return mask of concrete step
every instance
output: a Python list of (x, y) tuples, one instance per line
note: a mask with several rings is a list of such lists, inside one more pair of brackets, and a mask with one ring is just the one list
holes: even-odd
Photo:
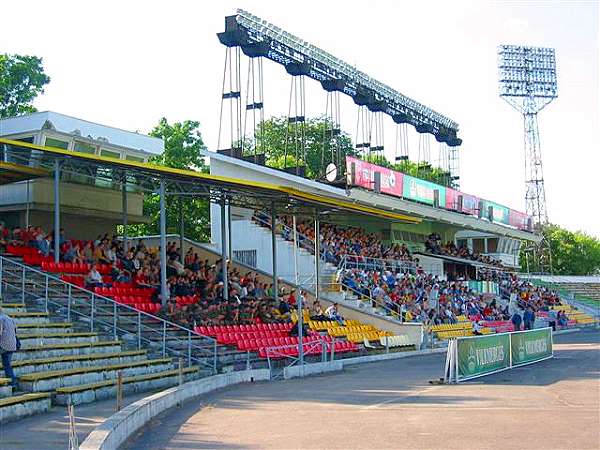
[(51, 406), (51, 395), (48, 393), (28, 393), (0, 399), (0, 424), (2, 424), (36, 414), (42, 413), (48, 411)]
[(8, 315), (12, 315), (12, 314), (21, 312), (25, 312), (27, 311), (26, 306), (24, 303), (0, 303), (0, 306), (4, 312)]
[(10, 383), (12, 381), (8, 378), (0, 378), (0, 399), (3, 398), (8, 397), (12, 395), (12, 387)]
[(123, 377), (141, 375), (173, 369), (173, 361), (169, 358), (162, 358), (160, 359), (136, 361), (119, 364), (105, 365), (99, 365), (58, 371), (38, 372), (27, 374), (19, 377), (19, 382), (22, 389), (29, 392), (43, 392), (52, 391), (61, 387), (75, 386), (83, 384), (97, 383), (103, 381), (117, 378), (118, 372), (122, 372)]
[(61, 342), (53, 344), (34, 345), (30, 347), (23, 347), (20, 351), (13, 353), (13, 363), (17, 361), (29, 359), (47, 358), (74, 355), (87, 355), (97, 353), (120, 352), (122, 348), (122, 341), (101, 341), (97, 342), (81, 342), (67, 343)]
[(24, 333), (19, 335), (23, 348), (34, 346), (39, 346), (47, 344), (51, 344), (95, 342), (99, 340), (97, 333), (79, 332), (72, 332), (68, 333), (60, 332), (50, 332), (52, 333), (38, 334), (30, 333), (26, 334)]
[(73, 331), (73, 324), (64, 322), (57, 322), (55, 323), (51, 322), (49, 323), (21, 323), (17, 324), (17, 334), (46, 334), (56, 332), (60, 332), (69, 333)]
[(16, 312), (9, 315), (17, 324), (26, 323), (24, 324), (31, 323), (49, 323), (49, 314), (46, 312)]
[(84, 355), (75, 355), (61, 356), (13, 361), (12, 366), (15, 373), (18, 376), (39, 372), (60, 371), (77, 368), (118, 364), (122, 364), (135, 361), (140, 361), (146, 359), (147, 352), (144, 350), (134, 351), (99, 353), (95, 353)]
[[(66, 405), (70, 403), (76, 405), (104, 399), (116, 396), (117, 388), (117, 379), (110, 379), (100, 382), (56, 389), (55, 403), (59, 405)], [(179, 384), (179, 369), (172, 369), (149, 374), (125, 377), (123, 379), (123, 394), (126, 395), (153, 390), (162, 389)], [(198, 377), (199, 373), (198, 368), (195, 366), (183, 369), (183, 373), (184, 381), (189, 381)]]

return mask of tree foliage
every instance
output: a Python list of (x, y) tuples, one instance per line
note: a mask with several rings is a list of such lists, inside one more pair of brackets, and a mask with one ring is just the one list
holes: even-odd
[[(182, 169), (192, 169), (207, 173), (208, 169), (201, 154), (205, 147), (199, 128), (199, 123), (195, 121), (176, 122), (171, 124), (163, 117), (159, 123), (151, 132), (151, 136), (162, 138), (165, 143), (165, 149), (163, 153), (152, 158), (150, 162), (159, 165)], [(209, 239), (210, 230), (209, 203), (207, 199), (189, 198), (184, 198), (182, 202), (184, 221), (184, 235), (191, 239), (202, 242)], [(128, 228), (128, 232), (132, 236), (154, 235), (160, 232), (160, 219), (159, 198), (158, 194), (145, 195), (143, 207), (145, 216), (150, 217), (150, 223), (133, 225)], [(169, 195), (166, 199), (167, 225), (167, 232), (179, 234), (179, 199)]]
[[(553, 274), (557, 275), (595, 275), (600, 274), (600, 239), (596, 238), (581, 231), (572, 232), (554, 224), (550, 224), (543, 227), (542, 232), (549, 244), (551, 252)], [(527, 271), (527, 264), (529, 264), (529, 271), (534, 272), (541, 272), (534, 258), (526, 258), (524, 249), (522, 249), (520, 261), (523, 271)]]
[[(306, 154), (306, 158), (303, 157), (302, 144), (302, 128), (299, 124), (295, 126), (289, 123), (287, 117), (274, 117), (259, 124), (256, 129), (256, 136), (263, 137), (244, 141), (245, 155), (252, 155), (256, 152), (265, 154), (267, 166), (278, 168), (293, 167), (297, 165), (307, 165), (307, 177), (315, 179), (323, 177), (326, 166), (331, 162), (335, 162), (338, 167), (338, 174), (342, 176), (345, 172), (345, 156), (357, 156), (374, 164), (402, 172), (406, 174), (447, 186), (449, 185), (449, 175), (441, 169), (431, 167), (430, 163), (424, 162), (418, 163), (410, 161), (402, 161), (396, 164), (392, 164), (383, 156), (373, 154), (369, 156), (359, 155), (353, 144), (351, 137), (346, 132), (332, 133), (332, 121), (326, 117), (307, 119), (304, 125), (304, 131)], [(332, 149), (339, 149), (338, 157), (332, 157)]]
[[(287, 117), (273, 117), (259, 124), (256, 129), (256, 139), (244, 141), (244, 153), (251, 156), (256, 152), (265, 154), (266, 166), (280, 168), (299, 166), (306, 166), (306, 176), (313, 179), (322, 178), (325, 174), (325, 167), (333, 161), (338, 167), (338, 174), (343, 174), (346, 156), (356, 154), (351, 139), (346, 132), (332, 133), (332, 123), (330, 119), (322, 117), (314, 118), (307, 118), (303, 124), (290, 124)], [(334, 149), (340, 149), (336, 154), (340, 155), (332, 161), (332, 151), (335, 155)], [(302, 145), (304, 135), (304, 149)]]
[(450, 186), (450, 178), (449, 173), (440, 168), (432, 167), (427, 161), (416, 162), (405, 160), (395, 164), (390, 163), (384, 156), (375, 156), (368, 160), (377, 165), (401, 172), (405, 174), (435, 183), (448, 187)]
[(33, 100), (42, 92), (45, 85), (49, 83), (50, 79), (44, 72), (41, 58), (34, 56), (29, 56), (4, 54), (0, 54), (0, 118), (10, 117), (37, 111), (32, 104)]

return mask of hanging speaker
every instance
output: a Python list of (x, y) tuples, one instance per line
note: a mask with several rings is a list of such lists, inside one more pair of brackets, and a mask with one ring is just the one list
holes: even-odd
[(493, 206), (490, 205), (488, 208), (488, 220), (491, 222), (493, 222), (494, 217), (494, 213)]
[(356, 185), (356, 163), (354, 162), (351, 163), (350, 172), (350, 185)]
[(381, 172), (377, 171), (375, 171), (374, 174), (374, 189), (376, 193), (380, 193), (381, 191)]
[(463, 196), (461, 195), (459, 195), (457, 201), (457, 203), (456, 208), (458, 212), (463, 212)]
[(484, 204), (483, 200), (480, 200), (478, 204), (478, 218), (480, 218), (480, 220), (483, 216)]

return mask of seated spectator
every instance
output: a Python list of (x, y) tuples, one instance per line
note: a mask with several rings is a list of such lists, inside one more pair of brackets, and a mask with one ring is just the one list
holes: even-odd
[(85, 279), (86, 285), (91, 288), (98, 287), (103, 287), (104, 285), (102, 276), (99, 272), (96, 264), (93, 264), (90, 270)]
[(344, 325), (344, 319), (338, 312), (337, 308), (338, 304), (334, 303), (328, 307), (325, 311), (325, 315), (331, 320), (336, 321), (342, 326)]

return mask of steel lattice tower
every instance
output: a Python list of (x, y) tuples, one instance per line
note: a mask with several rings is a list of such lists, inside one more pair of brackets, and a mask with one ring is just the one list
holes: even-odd
[(539, 111), (557, 97), (557, 84), (555, 54), (554, 48), (547, 48), (503, 45), (498, 48), (499, 90), (500, 96), (523, 115), (524, 123), (524, 143), (525, 149), (526, 211), (533, 219), (538, 227), (547, 223), (548, 219), (537, 116)]

